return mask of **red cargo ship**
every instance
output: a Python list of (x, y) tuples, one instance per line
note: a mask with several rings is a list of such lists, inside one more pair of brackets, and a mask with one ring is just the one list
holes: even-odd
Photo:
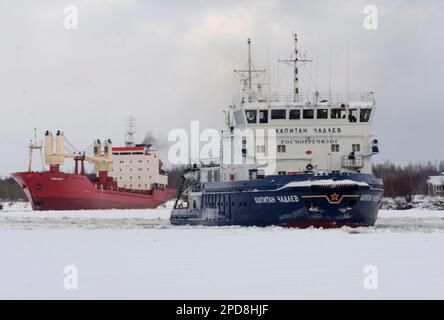
[(168, 188), (157, 188), (147, 191), (143, 191), (119, 188), (102, 187), (99, 181), (90, 181), (85, 175), (77, 174), (69, 174), (61, 172), (20, 172), (12, 174), (16, 181), (22, 185), (27, 196), (32, 206), (33, 210), (76, 210), (99, 209), (134, 209), (155, 208), (164, 203), (176, 195), (176, 190)]
[[(30, 143), (30, 160), (34, 149), (44, 149), (44, 160), (49, 167), (49, 171), (37, 172), (31, 171), (31, 160), (28, 172), (12, 173), (13, 178), (22, 186), (34, 210), (76, 210), (99, 209), (134, 209), (155, 208), (169, 200), (176, 195), (176, 190), (167, 187), (167, 176), (161, 169), (162, 163), (155, 148), (149, 145), (135, 145), (131, 140), (135, 130), (131, 129), (127, 134), (126, 146), (113, 148), (109, 139), (104, 145), (104, 149), (102, 153), (102, 145), (98, 139), (94, 144), (94, 156), (88, 156), (84, 154), (65, 153), (63, 132), (58, 131), (55, 139), (56, 149), (53, 153), (53, 135), (46, 131), (44, 147)], [(75, 162), (74, 173), (65, 173), (60, 171), (60, 167), (65, 158), (72, 158)], [(84, 162), (87, 161), (93, 163), (97, 173), (95, 178), (90, 179), (85, 175)]]

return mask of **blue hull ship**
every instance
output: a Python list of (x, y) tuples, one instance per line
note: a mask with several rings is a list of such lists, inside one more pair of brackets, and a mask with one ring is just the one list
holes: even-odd
[(201, 197), (190, 204), (189, 208), (174, 208), (171, 215), (171, 223), (178, 225), (198, 225), (217, 226), (228, 225), (261, 226), (310, 227), (310, 226), (326, 228), (348, 226), (354, 227), (361, 226), (373, 226), (377, 218), (379, 204), (383, 191), (382, 181), (371, 174), (300, 174), (296, 175), (282, 175), (268, 176), (261, 180), (228, 182), (222, 183), (207, 183), (201, 186)]
[(172, 224), (219, 226), (227, 225), (260, 226), (313, 227), (371, 226), (375, 224), (383, 191), (383, 182), (372, 174), (371, 158), (379, 152), (378, 142), (371, 133), (371, 125), (375, 110), (375, 100), (372, 92), (321, 93), (317, 91), (310, 93), (299, 92), (298, 66), (309, 61), (300, 56), (295, 35), (295, 49), (290, 59), (281, 61), (293, 66), (293, 93), (288, 95), (269, 94), (258, 81), (264, 70), (252, 69), (250, 42), (248, 40), (248, 61), (246, 70), (235, 70), (242, 78), (243, 87), (226, 112), (226, 129), (222, 130), (220, 159), (204, 163), (202, 158), (184, 174), (184, 189), (180, 191), (170, 218)]

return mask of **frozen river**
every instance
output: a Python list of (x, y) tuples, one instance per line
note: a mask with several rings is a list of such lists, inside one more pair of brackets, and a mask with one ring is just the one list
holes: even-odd
[[(382, 211), (376, 227), (351, 229), (347, 228), (333, 230), (305, 229), (222, 227), (178, 227), (168, 224), (169, 209), (114, 211), (54, 212), (33, 212), (19, 206), (7, 207), (0, 214), (0, 298), (58, 298), (65, 299), (88, 298), (209, 299), (279, 299), (338, 298), (366, 299), (409, 298), (444, 298), (444, 212), (420, 210), (394, 211)], [(64, 274), (64, 268), (69, 265), (75, 266), (78, 288), (69, 290), (64, 287), (64, 281), (73, 274)], [(368, 288), (368, 272), (371, 268), (372, 288)]]

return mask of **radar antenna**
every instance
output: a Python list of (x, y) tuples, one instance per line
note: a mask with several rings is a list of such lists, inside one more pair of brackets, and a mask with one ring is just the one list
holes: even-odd
[(134, 134), (135, 136), (136, 130), (135, 120), (131, 115), (130, 118), (127, 119), (128, 123), (127, 128), (128, 128), (125, 136), (125, 146), (128, 147), (134, 147), (135, 143), (135, 139)]
[(248, 86), (249, 93), (249, 97), (253, 92), (252, 93), (252, 88), (253, 72), (254, 74), (254, 78), (258, 78), (261, 74), (266, 72), (266, 70), (264, 69), (254, 69), (254, 68), (251, 56), (251, 41), (250, 37), (247, 41), (248, 45), (248, 59), (247, 68), (243, 70), (238, 69), (234, 69), (234, 73), (235, 73), (241, 76), (241, 78), (244, 82), (244, 91), (246, 86), (247, 88)]
[(278, 60), (279, 62), (289, 64), (293, 64), (294, 70), (294, 77), (293, 81), (294, 85), (293, 91), (294, 90), (293, 102), (298, 102), (300, 101), (299, 90), (299, 80), (298, 67), (300, 63), (307, 62), (312, 62), (312, 60), (302, 59), (299, 58), (299, 51), (297, 43), (298, 39), (297, 40), (297, 35), (295, 32), (294, 37), (294, 44), (295, 42), (294, 52), (290, 59), (286, 60)]

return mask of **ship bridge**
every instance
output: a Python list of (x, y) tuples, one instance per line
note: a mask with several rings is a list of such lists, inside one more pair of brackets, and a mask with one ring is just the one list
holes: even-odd
[[(296, 102), (293, 95), (238, 95), (234, 97), (233, 105), (229, 107), (229, 113), (228, 125), (230, 129), (224, 131), (224, 139), (231, 139), (235, 128), (242, 130), (272, 129), (276, 136), (276, 174), (289, 174), (308, 171), (319, 172), (371, 172), (371, 166), (370, 157), (379, 151), (377, 140), (372, 137), (371, 126), (375, 109), (375, 101), (373, 92), (333, 93), (315, 93), (309, 95), (300, 95)], [(254, 152), (274, 153), (265, 145), (254, 145)], [(249, 149), (245, 148), (242, 152), (247, 155)]]
[(297, 105), (301, 106), (306, 105), (328, 105), (332, 106), (353, 103), (374, 104), (375, 100), (373, 92), (364, 91), (360, 92), (317, 92), (319, 91), (304, 93), (299, 93), (296, 97), (294, 93), (284, 94), (263, 94), (261, 88), (256, 92), (237, 94), (233, 96), (233, 105), (258, 104), (276, 104)]
[[(373, 109), (375, 105), (374, 92), (334, 93), (325, 93), (315, 92), (315, 93), (304, 95), (300, 95), (296, 98), (292, 95), (239, 94), (233, 97), (233, 103), (231, 108), (236, 125), (261, 124), (268, 124), (276, 120), (309, 120), (311, 123), (314, 120), (342, 120), (336, 123), (350, 122), (359, 123), (366, 123), (370, 122)], [(287, 124), (295, 124), (292, 121)]]

